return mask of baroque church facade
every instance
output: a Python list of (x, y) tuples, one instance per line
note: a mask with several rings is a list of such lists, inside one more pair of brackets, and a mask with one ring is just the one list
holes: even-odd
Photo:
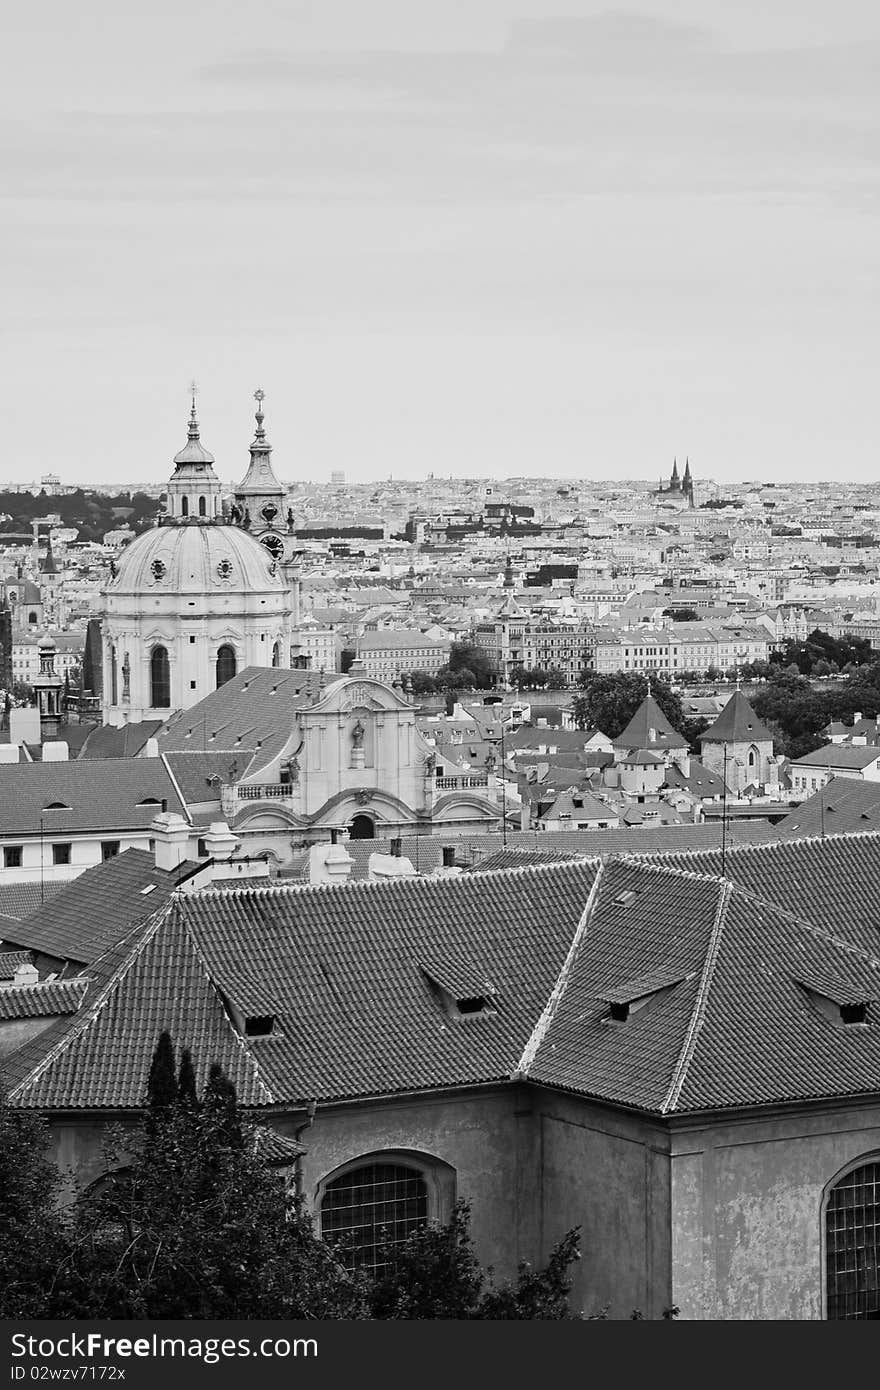
[[(213, 455), (203, 446), (193, 398), (186, 445), (174, 458), (174, 470), (167, 488), (167, 510), (157, 527), (132, 541), (111, 573), (103, 598), (103, 721), (113, 725), (168, 718), (173, 712), (191, 707), (247, 666), (290, 668), (290, 631), (298, 617), (298, 576), (284, 567), (285, 543), (274, 523), (281, 515), (285, 491), (272, 473), (261, 407), (248, 472), (229, 515), (225, 510)], [(260, 505), (256, 523), (252, 522), (249, 507)]]

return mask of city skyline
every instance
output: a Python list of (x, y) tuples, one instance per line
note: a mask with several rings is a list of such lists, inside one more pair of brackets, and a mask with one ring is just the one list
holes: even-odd
[(198, 377), (203, 434), (225, 478), (245, 469), (254, 384), (267, 390), (267, 426), (281, 476), (315, 481), (339, 468), (350, 483), (394, 476), (652, 478), (687, 454), (697, 478), (819, 481), (837, 473), (868, 482), (875, 468), (875, 421), (880, 17), (864, 3), (759, 6), (644, 0), (631, 6), (508, 0), (406, 5), (397, 0), (254, 6), (224, 15), (196, 0), (154, 6), (148, 19), (95, 0), (73, 14), (56, 4), (10, 17), (3, 73), (5, 202), (2, 292), (6, 308), (0, 401), (12, 449), (6, 477), (162, 481), (185, 428), (187, 381)]

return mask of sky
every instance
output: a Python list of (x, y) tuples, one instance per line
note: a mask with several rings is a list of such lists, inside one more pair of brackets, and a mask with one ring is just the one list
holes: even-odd
[(442, 476), (658, 477), (687, 455), (696, 479), (877, 479), (880, 292), (880, 5), (849, 0), (632, 0), (632, 5), (568, 0), (145, 0), (36, 0), (5, 12), (0, 67), (0, 405), (5, 457), (0, 482), (25, 482), (52, 471), (66, 481), (164, 481), (184, 440), (190, 380), (198, 381), (202, 438), (225, 481), (244, 475), (259, 385), (279, 476), (317, 482), (339, 468), (351, 480)]

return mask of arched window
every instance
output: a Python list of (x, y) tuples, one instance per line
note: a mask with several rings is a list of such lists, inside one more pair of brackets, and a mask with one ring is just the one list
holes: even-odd
[(281, 664), (281, 647), (280, 642), (276, 641), (273, 646), (272, 659), (272, 666), (278, 668)]
[(827, 1318), (831, 1320), (880, 1320), (880, 1183), (880, 1155), (871, 1161), (849, 1170), (836, 1181), (828, 1194), (825, 1213)]
[(28, 617), (28, 621), (29, 625), (35, 625), (38, 621), (36, 611), (30, 611)]
[(375, 823), (370, 816), (363, 814), (358, 814), (352, 819), (350, 830), (350, 839), (371, 839), (375, 837)]
[(381, 1271), (391, 1262), (393, 1250), (428, 1221), (428, 1187), (423, 1172), (395, 1161), (372, 1161), (348, 1169), (326, 1185), (320, 1205), (321, 1233), (325, 1240), (340, 1244), (340, 1257), (347, 1268), (364, 1268), (372, 1272)]
[(183, 496), (181, 500), (181, 515), (184, 517), (188, 517), (189, 513), (188, 497)]
[(155, 708), (170, 708), (171, 702), (170, 675), (170, 665), (167, 649), (163, 646), (157, 646), (152, 650), (150, 662), (151, 697), (151, 706)]
[(204, 495), (200, 495), (198, 501), (198, 513), (200, 517), (205, 517), (207, 514), (207, 510), (206, 499)]
[(757, 754), (754, 747), (749, 749), (748, 758), (748, 767), (749, 771), (753, 771), (756, 767), (757, 763)]
[(216, 684), (218, 688), (233, 678), (236, 673), (236, 656), (233, 646), (225, 644), (218, 649), (216, 661)]

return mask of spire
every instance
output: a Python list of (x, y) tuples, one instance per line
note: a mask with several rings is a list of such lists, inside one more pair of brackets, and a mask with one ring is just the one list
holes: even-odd
[(515, 584), (511, 559), (509, 553), (506, 555), (506, 562), (503, 585), (504, 589), (513, 589)]
[(199, 441), (199, 423), (196, 416), (196, 397), (198, 393), (198, 388), (194, 379), (190, 384), (191, 402), (191, 408), (188, 429), (188, 439), (191, 441)]
[(673, 468), (670, 482), (672, 486), (676, 485), (678, 483), (679, 479), (677, 464), (677, 458), (674, 458)]
[(689, 463), (689, 458), (686, 458), (686, 463), (683, 478), (685, 483), (690, 482), (691, 478), (690, 468)]
[(45, 557), (40, 566), (43, 574), (56, 575), (58, 571), (53, 552), (52, 545), (52, 534), (50, 529), (48, 536), (47, 552)]
[(284, 523), (284, 507), (286, 495), (274, 472), (271, 461), (272, 447), (266, 437), (263, 406), (265, 391), (259, 387), (253, 394), (257, 403), (255, 436), (250, 446), (250, 463), (245, 477), (235, 490), (235, 498), (240, 510), (248, 507), (253, 513), (258, 527), (282, 527)]

